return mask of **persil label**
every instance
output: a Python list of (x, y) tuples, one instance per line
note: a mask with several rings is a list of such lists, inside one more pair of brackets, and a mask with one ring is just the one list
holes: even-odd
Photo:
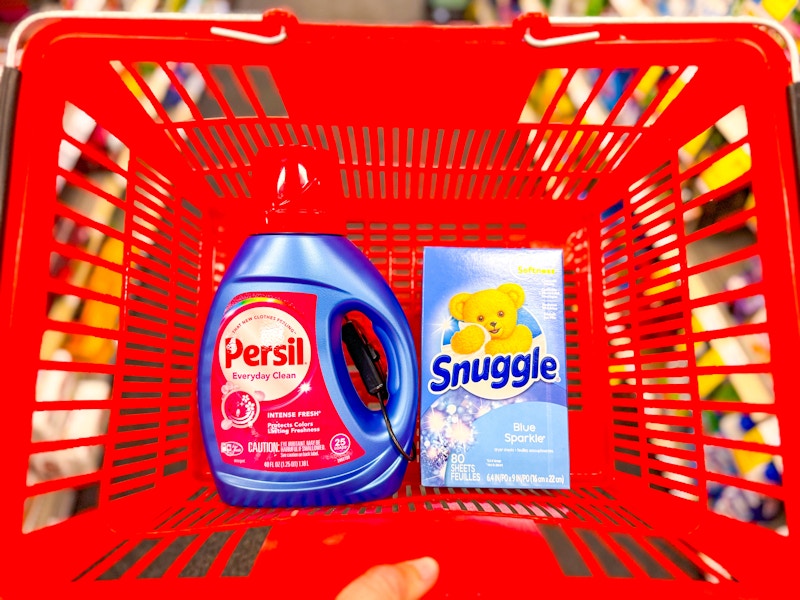
[(316, 346), (316, 298), (313, 294), (284, 292), (280, 293), (253, 292), (235, 297), (230, 303), (220, 324), (211, 384), (213, 418), (222, 460), (231, 465), (265, 471), (302, 471), (327, 468), (351, 461), (365, 454), (344, 425), (331, 399), (320, 368)]

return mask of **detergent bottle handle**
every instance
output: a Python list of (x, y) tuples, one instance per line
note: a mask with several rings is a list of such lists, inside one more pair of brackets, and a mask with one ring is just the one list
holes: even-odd
[(355, 300), (340, 307), (341, 314), (355, 310), (362, 313), (372, 320), (373, 328), (387, 356), (382, 358), (379, 352), (368, 340), (363, 331), (356, 323), (345, 318), (342, 331), (342, 338), (368, 392), (378, 399), (386, 428), (395, 447), (402, 456), (411, 462), (417, 457), (413, 437), (415, 428), (416, 384), (416, 355), (409, 326), (401, 310), (388, 311), (388, 318), (385, 314)]

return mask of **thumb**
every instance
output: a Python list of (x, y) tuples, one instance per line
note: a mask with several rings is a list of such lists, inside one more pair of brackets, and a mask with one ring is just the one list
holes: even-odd
[(433, 558), (425, 557), (390, 565), (378, 565), (371, 568), (344, 588), (335, 600), (418, 600), (434, 586), (439, 574), (439, 565)]

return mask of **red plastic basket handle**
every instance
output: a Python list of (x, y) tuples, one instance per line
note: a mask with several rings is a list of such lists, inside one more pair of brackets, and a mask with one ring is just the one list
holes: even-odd
[(277, 35), (271, 36), (267, 36), (231, 29), (216, 26), (210, 28), (210, 32), (213, 34), (234, 39), (267, 45), (275, 45), (284, 41), (287, 37), (286, 28), (282, 26), (280, 31)]
[(596, 40), (600, 37), (599, 31), (594, 31), (568, 35), (545, 39), (540, 39), (535, 37), (531, 34), (530, 29), (527, 29), (524, 35), (524, 40), (530, 45), (536, 48), (546, 48), (564, 45), (579, 43)]

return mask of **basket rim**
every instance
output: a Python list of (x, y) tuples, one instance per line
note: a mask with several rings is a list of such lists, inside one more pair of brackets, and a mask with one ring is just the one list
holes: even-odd
[[(209, 13), (195, 14), (173, 13), (141, 13), (118, 11), (82, 11), (50, 10), (30, 15), (19, 22), (12, 31), (9, 38), (5, 62), (5, 68), (16, 68), (19, 64), (17, 58), (22, 46), (22, 40), (26, 32), (37, 25), (43, 25), (46, 21), (68, 19), (101, 19), (119, 21), (151, 21), (156, 22), (177, 21), (241, 23), (257, 23), (268, 18), (277, 11), (271, 10), (264, 13)], [(663, 17), (659, 16), (645, 17), (551, 17), (540, 14), (552, 25), (590, 26), (595, 25), (690, 25), (694, 24), (713, 25), (738, 24), (751, 25), (771, 30), (782, 39), (789, 55), (793, 83), (800, 81), (800, 52), (793, 36), (783, 24), (771, 19), (747, 16), (737, 17)], [(419, 24), (402, 25), (398, 23), (397, 27), (418, 28)], [(375, 27), (375, 25), (360, 24), (364, 27)], [(294, 15), (285, 11), (278, 11), (285, 14)], [(517, 18), (522, 20), (526, 15)], [(528, 13), (529, 16), (537, 13)]]

